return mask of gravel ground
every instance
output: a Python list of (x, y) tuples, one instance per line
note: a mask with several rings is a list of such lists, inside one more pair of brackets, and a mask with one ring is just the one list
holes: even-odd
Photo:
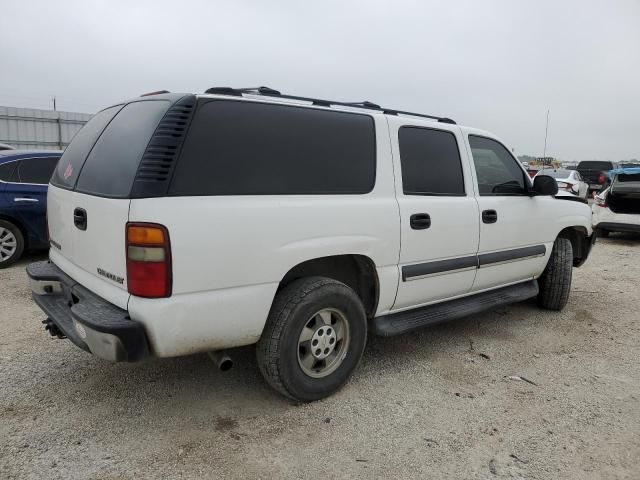
[(616, 235), (599, 241), (586, 265), (576, 271), (569, 305), (562, 313), (540, 312), (532, 302), (501, 308), (475, 317), (391, 339), (370, 338), (363, 362), (348, 385), (333, 397), (313, 404), (295, 405), (274, 394), (259, 377), (252, 348), (234, 350), (235, 368), (225, 374), (216, 370), (206, 355), (150, 361), (142, 364), (111, 364), (86, 354), (67, 341), (50, 339), (40, 323), (44, 316), (32, 302), (23, 267), (36, 256), (0, 272), (0, 415), (0, 478), (40, 479), (193, 478), (576, 478), (640, 478), (640, 329), (638, 322), (640, 263), (640, 237)]

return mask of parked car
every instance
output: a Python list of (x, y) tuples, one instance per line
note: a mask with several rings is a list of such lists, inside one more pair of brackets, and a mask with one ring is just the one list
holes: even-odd
[(0, 154), (0, 268), (4, 268), (16, 262), (25, 250), (45, 249), (49, 246), (47, 234), (46, 217), (46, 201), (47, 185), (61, 155), (61, 151), (23, 150), (2, 150)]
[(2, 143), (0, 143), (0, 151), (9, 150), (15, 150), (13, 149), (15, 148), (10, 145)]
[(606, 237), (611, 232), (633, 232), (640, 233), (640, 168), (623, 168), (610, 171), (611, 185), (596, 196), (592, 209), (593, 226), (601, 237)]
[(552, 169), (545, 169), (539, 171), (537, 175), (546, 175), (555, 179), (558, 185), (559, 193), (568, 194), (576, 197), (582, 200), (586, 203), (589, 197), (589, 185), (583, 181), (580, 173), (576, 170)]
[(221, 368), (230, 366), (221, 350), (257, 343), (257, 364), (269, 384), (282, 394), (299, 401), (313, 401), (331, 394), (345, 383), (363, 356), (368, 330), (383, 336), (396, 335), (507, 303), (537, 297), (540, 307), (559, 310), (567, 304), (573, 267), (586, 261), (593, 241), (590, 209), (581, 203), (556, 200), (557, 183), (544, 175), (531, 182), (519, 162), (496, 136), (481, 130), (460, 126), (450, 119), (384, 109), (369, 102), (353, 104), (285, 95), (264, 87), (257, 89), (212, 88), (204, 94), (159, 94), (124, 102), (99, 112), (76, 134), (53, 175), (49, 192), (50, 261), (29, 265), (34, 300), (48, 316), (47, 330), (98, 356), (113, 361), (138, 361), (150, 356), (167, 357), (212, 351)]
[(580, 161), (577, 167), (577, 171), (579, 172), (583, 179), (589, 186), (590, 191), (595, 190), (601, 190), (608, 180), (608, 172), (618, 166), (615, 162), (605, 161)]

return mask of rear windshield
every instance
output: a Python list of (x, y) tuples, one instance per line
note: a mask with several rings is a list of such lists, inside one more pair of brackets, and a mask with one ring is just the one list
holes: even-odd
[(98, 113), (79, 131), (65, 151), (51, 181), (54, 185), (94, 195), (120, 198), (128, 196), (141, 158), (152, 134), (171, 103), (165, 100), (135, 101), (128, 104), (111, 107)]
[(376, 146), (373, 118), (368, 115), (252, 102), (217, 100), (201, 104), (195, 114), (170, 186), (170, 195), (261, 195), (296, 194), (363, 194), (372, 191), (375, 182)]
[(545, 169), (543, 170), (539, 170), (538, 176), (539, 175), (546, 175), (555, 178), (569, 178), (571, 175), (571, 171), (567, 170), (559, 170)]
[(640, 183), (640, 174), (617, 174), (615, 177), (615, 182), (618, 183), (630, 183), (634, 182), (636, 183)]
[(579, 163), (577, 168), (580, 169), (604, 170), (609, 170), (613, 168), (612, 162), (600, 161), (584, 161)]
[(88, 154), (98, 138), (109, 123), (122, 107), (122, 105), (118, 105), (103, 110), (94, 116), (80, 129), (64, 152), (52, 177), (51, 183), (62, 188), (73, 189), (83, 164)]
[(112, 197), (127, 197), (130, 193), (140, 160), (158, 124), (169, 106), (169, 102), (164, 100), (134, 102), (126, 105), (109, 124), (95, 144), (87, 158), (78, 180), (76, 190), (83, 193)]

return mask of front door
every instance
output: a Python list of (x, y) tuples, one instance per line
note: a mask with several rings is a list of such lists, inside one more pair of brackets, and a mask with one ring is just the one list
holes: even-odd
[(544, 269), (552, 248), (554, 239), (553, 209), (555, 200), (551, 196), (537, 197), (529, 195), (530, 183), (525, 171), (519, 163), (503, 145), (494, 139), (476, 135), (468, 135), (468, 142), (475, 167), (480, 215), (480, 244), (478, 252), (479, 267), (472, 290), (479, 291), (519, 282), (539, 276)]
[(401, 219), (401, 249), (399, 261), (400, 279), (394, 310), (409, 308), (468, 293), (472, 286), (476, 272), (479, 227), (477, 203), (474, 194), (469, 162), (467, 161), (460, 129), (454, 125), (436, 124), (437, 128), (413, 125), (405, 119), (388, 117), (391, 135), (399, 141), (392, 141), (397, 195)]

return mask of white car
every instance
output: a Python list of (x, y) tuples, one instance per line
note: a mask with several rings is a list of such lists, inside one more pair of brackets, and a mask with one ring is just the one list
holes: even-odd
[(592, 206), (592, 220), (593, 226), (598, 232), (599, 236), (606, 237), (611, 232), (631, 232), (640, 233), (640, 168), (634, 168), (624, 169), (620, 168), (609, 172), (611, 180), (611, 185), (597, 195)]
[[(593, 240), (590, 209), (581, 203), (556, 200), (557, 183), (544, 175), (531, 182), (524, 168), (497, 137), (484, 131), (458, 125), (450, 119), (386, 109), (368, 102), (350, 103), (291, 96), (263, 87), (256, 89), (212, 88), (204, 94), (159, 94), (126, 101), (97, 113), (76, 135), (60, 161), (48, 191), (50, 260), (29, 265), (34, 300), (48, 316), (47, 329), (97, 356), (114, 361), (137, 361), (151, 356), (169, 357), (257, 344), (258, 366), (271, 387), (300, 402), (320, 399), (339, 389), (348, 379), (362, 357), (368, 330), (383, 336), (402, 334), (432, 324), (533, 297), (545, 308), (561, 310), (569, 297), (572, 269), (587, 260)], [(230, 364), (217, 354), (219, 367)]]
[(553, 169), (543, 169), (535, 176), (546, 175), (555, 179), (558, 185), (559, 193), (561, 195), (571, 195), (583, 200), (586, 204), (588, 200), (589, 186), (586, 182), (584, 182), (580, 174), (577, 170)]

